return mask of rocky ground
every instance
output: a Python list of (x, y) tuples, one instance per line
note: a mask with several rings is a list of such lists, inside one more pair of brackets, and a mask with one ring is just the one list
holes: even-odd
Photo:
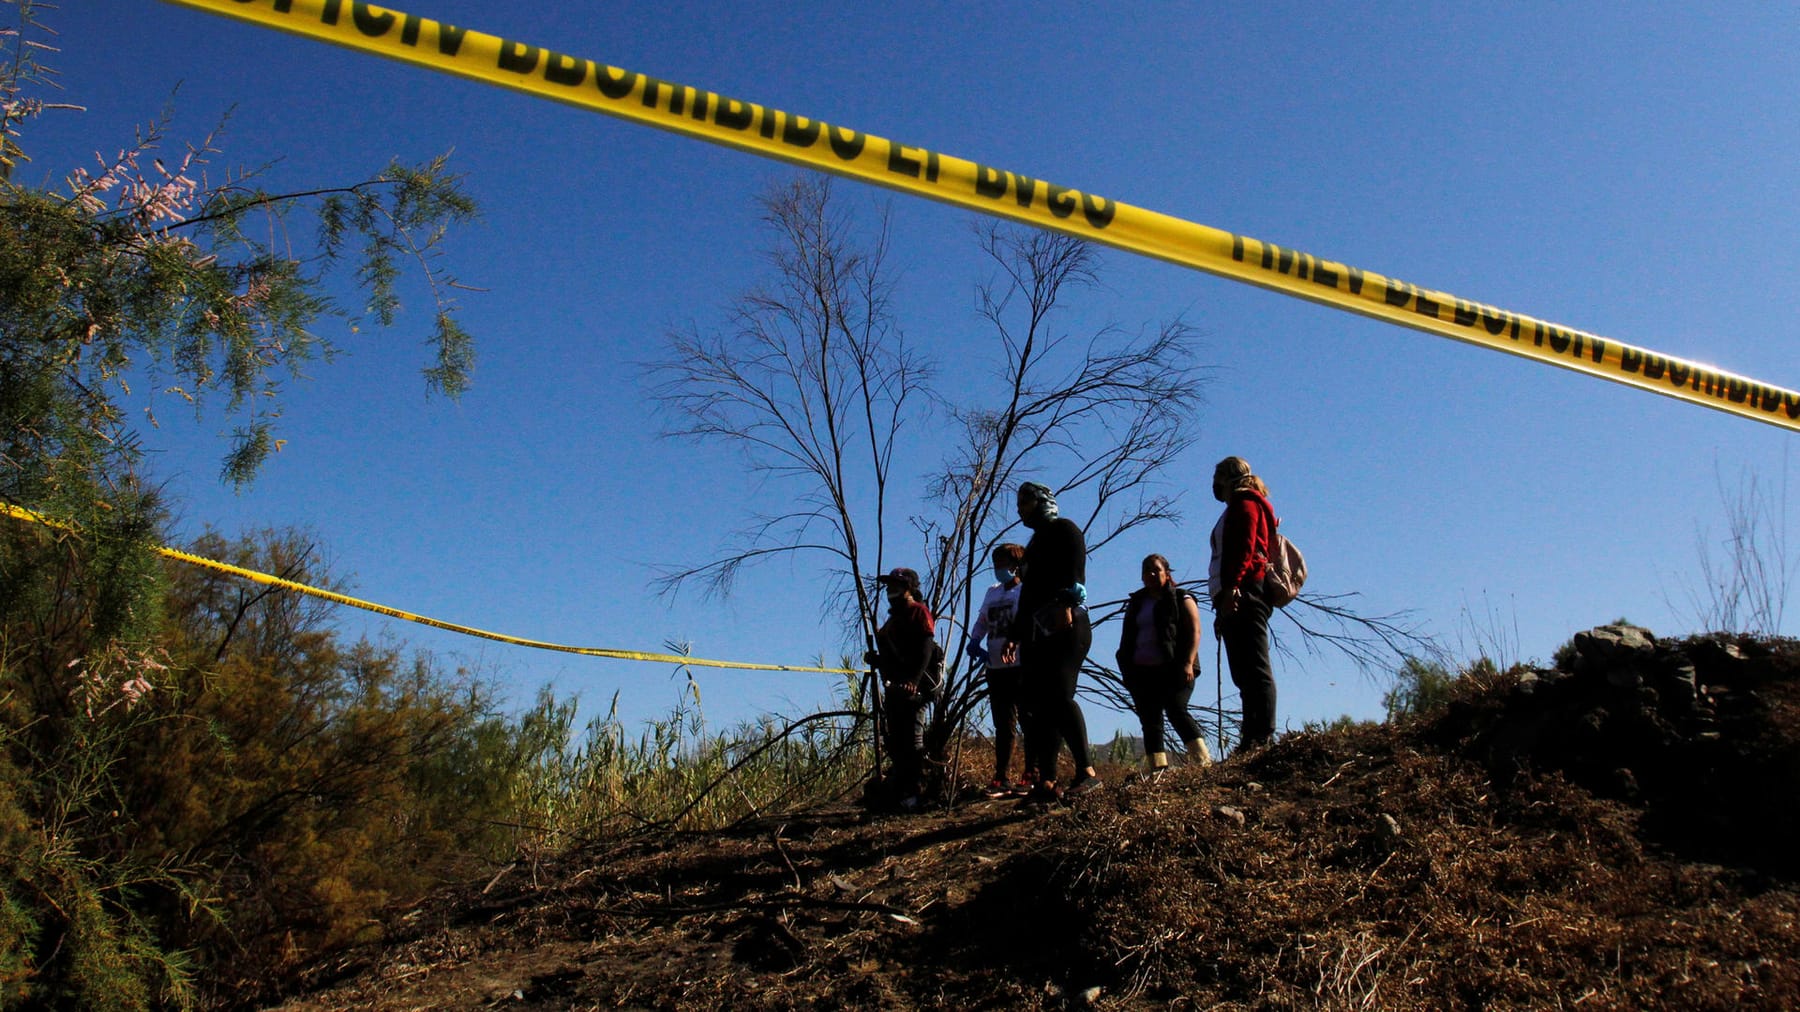
[(385, 942), (317, 965), (280, 1010), (708, 1008), (1683, 1009), (1800, 1009), (1800, 644), (1720, 638), (1663, 642), (1625, 626), (1583, 633), (1558, 668), (1463, 680), (1457, 700), (1425, 721), (1285, 737), (1270, 749), (1211, 767), (1178, 769), (1155, 781), (1104, 769), (1108, 788), (1049, 811), (976, 798), (918, 815), (874, 815), (848, 804), (771, 819), (725, 832), (634, 840), (449, 890), (393, 920)]

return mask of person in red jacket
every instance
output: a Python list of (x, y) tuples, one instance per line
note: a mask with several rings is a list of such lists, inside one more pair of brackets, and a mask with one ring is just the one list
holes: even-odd
[(1215, 613), (1215, 633), (1223, 642), (1233, 683), (1239, 690), (1243, 710), (1238, 752), (1270, 743), (1275, 731), (1276, 688), (1269, 655), (1268, 626), (1271, 610), (1262, 593), (1272, 535), (1279, 523), (1267, 498), (1267, 488), (1242, 457), (1230, 456), (1217, 463), (1212, 482), (1213, 495), (1226, 506), (1211, 534), (1212, 553), (1208, 585)]

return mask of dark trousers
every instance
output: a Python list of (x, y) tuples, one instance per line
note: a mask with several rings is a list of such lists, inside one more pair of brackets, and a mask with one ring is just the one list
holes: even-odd
[[(994, 724), (995, 780), (1008, 781), (1008, 773), (1015, 747), (1015, 723), (1024, 723), (1025, 711), (1021, 704), (1022, 674), (1019, 666), (997, 668), (989, 667), (986, 672), (989, 705)], [(1029, 751), (1026, 762), (1029, 768)]]
[(1076, 608), (1072, 625), (1067, 629), (1044, 633), (1021, 645), (1021, 662), (1028, 708), (1026, 742), (1028, 765), (1035, 767), (1044, 779), (1055, 780), (1058, 747), (1066, 742), (1074, 761), (1077, 776), (1091, 763), (1084, 715), (1075, 698), (1080, 671), (1091, 645), (1092, 633), (1086, 609)]
[(883, 696), (886, 745), (890, 756), (889, 782), (896, 798), (915, 796), (922, 790), (929, 697), (890, 688)]
[(1269, 651), (1268, 626), (1271, 610), (1257, 592), (1245, 589), (1233, 614), (1217, 616), (1216, 624), (1222, 639), (1233, 683), (1240, 693), (1243, 714), (1238, 747), (1258, 746), (1271, 741), (1275, 731), (1276, 687), (1273, 677)]
[(1183, 743), (1192, 742), (1202, 737), (1201, 729), (1187, 709), (1195, 683), (1186, 678), (1181, 666), (1172, 663), (1154, 666), (1123, 665), (1122, 680), (1132, 699), (1135, 711), (1141, 723), (1145, 753), (1166, 752), (1164, 728), (1165, 716)]

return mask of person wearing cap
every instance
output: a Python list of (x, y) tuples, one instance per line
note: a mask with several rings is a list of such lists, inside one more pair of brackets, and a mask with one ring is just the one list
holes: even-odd
[(923, 785), (927, 708), (937, 689), (934, 662), (942, 663), (934, 637), (935, 619), (922, 600), (918, 574), (910, 568), (898, 567), (876, 579), (885, 591), (889, 606), (889, 616), (876, 633), (876, 647), (864, 659), (878, 669), (884, 688), (883, 707), (886, 745), (891, 761), (886, 788), (903, 810), (916, 810)]
[(1237, 752), (1268, 744), (1274, 738), (1276, 693), (1269, 652), (1268, 623), (1272, 610), (1262, 596), (1272, 535), (1278, 523), (1267, 497), (1268, 489), (1242, 457), (1230, 456), (1217, 463), (1212, 481), (1213, 496), (1226, 505), (1210, 536), (1212, 555), (1209, 570), (1209, 590), (1215, 613), (1215, 635), (1222, 640), (1233, 682), (1240, 694), (1243, 712)]
[(1059, 515), (1054, 495), (1047, 486), (1029, 481), (1018, 488), (1017, 503), (1020, 521), (1034, 532), (1026, 545), (1018, 609), (1010, 636), (1020, 647), (1025, 695), (1028, 701), (1027, 764), (1039, 770), (1040, 779), (1027, 800), (1048, 801), (1058, 798), (1056, 758), (1062, 742), (1068, 746), (1077, 772), (1066, 793), (1081, 794), (1101, 786), (1091, 762), (1084, 714), (1075, 698), (1080, 671), (1091, 645), (1092, 634), (1085, 604), (1085, 537), (1079, 525)]
[(1021, 697), (1022, 682), (1018, 647), (1009, 637), (1018, 602), (1021, 583), (1019, 573), (1025, 552), (1024, 546), (1014, 543), (1001, 543), (990, 552), (995, 583), (988, 588), (970, 628), (966, 652), (971, 659), (984, 665), (989, 707), (994, 722), (995, 774), (985, 793), (996, 798), (1011, 794), (1026, 794), (1037, 779), (1027, 748), (1027, 765), (1021, 780), (1016, 784), (1009, 781), (1009, 771), (1015, 747), (1015, 722), (1025, 714)]

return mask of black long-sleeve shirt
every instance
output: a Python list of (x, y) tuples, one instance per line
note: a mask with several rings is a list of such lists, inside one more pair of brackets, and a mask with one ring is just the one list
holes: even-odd
[(1020, 642), (1033, 639), (1032, 624), (1040, 609), (1056, 601), (1059, 594), (1085, 582), (1086, 551), (1084, 534), (1079, 526), (1067, 518), (1057, 518), (1034, 532), (1025, 549), (1019, 602), (1010, 638)]

